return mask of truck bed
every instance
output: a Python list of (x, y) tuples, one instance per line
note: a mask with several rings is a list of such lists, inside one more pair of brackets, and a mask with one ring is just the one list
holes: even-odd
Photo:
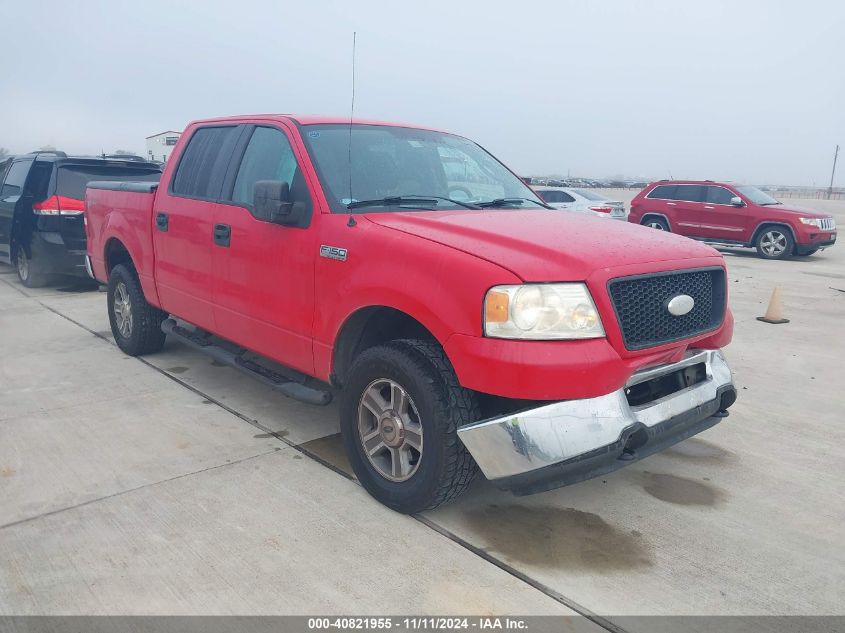
[(160, 182), (93, 181), (88, 184), (85, 199), (87, 250), (94, 276), (100, 282), (107, 283), (110, 268), (109, 259), (119, 257), (119, 253), (125, 250), (131, 257), (148, 301), (157, 305), (158, 299), (153, 278), (154, 255), (152, 242), (153, 206), (155, 194)]

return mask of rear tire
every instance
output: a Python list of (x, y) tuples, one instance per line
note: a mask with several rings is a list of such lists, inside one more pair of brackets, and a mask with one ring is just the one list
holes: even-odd
[(110, 274), (107, 291), (107, 303), (111, 329), (118, 347), (128, 355), (135, 356), (160, 351), (164, 344), (166, 336), (161, 329), (161, 323), (168, 317), (166, 313), (150, 305), (146, 300), (135, 270), (125, 265), (116, 265)]
[(640, 223), (644, 226), (658, 230), (670, 232), (670, 228), (668, 224), (664, 219), (654, 216), (648, 216)]
[(16, 250), (15, 261), (16, 269), (19, 279), (24, 286), (28, 288), (38, 288), (46, 286), (50, 280), (49, 276), (42, 271), (39, 262), (32, 257), (31, 251), (28, 252), (27, 246), (19, 245)]
[(460, 386), (453, 369), (441, 347), (436, 343), (419, 340), (397, 340), (365, 350), (354, 361), (341, 394), (340, 413), (342, 434), (346, 451), (355, 474), (363, 486), (375, 499), (396, 511), (409, 514), (436, 507), (457, 497), (469, 486), (477, 471), (477, 466), (457, 435), (457, 428), (481, 417), (475, 394)]
[(782, 226), (777, 226), (773, 225), (762, 228), (756, 238), (755, 245), (758, 254), (761, 258), (768, 259), (788, 259), (794, 252), (795, 244), (790, 231)]

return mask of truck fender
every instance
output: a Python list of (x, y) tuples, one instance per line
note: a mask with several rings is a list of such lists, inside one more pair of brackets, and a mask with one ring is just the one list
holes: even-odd
[[(146, 244), (142, 243), (144, 238), (151, 239), (149, 231), (133, 225), (124, 214), (109, 212), (105, 218), (102, 234), (103, 238), (102, 268), (106, 282), (111, 269), (116, 264), (115, 254), (125, 252), (138, 277), (147, 302), (156, 307), (160, 307), (159, 299), (153, 274), (154, 262), (152, 243)], [(93, 264), (96, 272), (98, 267), (96, 260)]]

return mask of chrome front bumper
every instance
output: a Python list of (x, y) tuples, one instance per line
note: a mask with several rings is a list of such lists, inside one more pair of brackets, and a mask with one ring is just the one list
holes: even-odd
[[(499, 487), (519, 493), (531, 493), (573, 483), (614, 470), (689, 437), (717, 423), (720, 418), (712, 417), (732, 404), (736, 396), (730, 369), (722, 353), (717, 350), (695, 350), (677, 363), (650, 368), (634, 373), (623, 388), (600, 397), (559, 402), (461, 427), (458, 434), (486, 477)], [(640, 406), (630, 406), (626, 393), (631, 387), (701, 363), (705, 365), (706, 376), (702, 381)]]

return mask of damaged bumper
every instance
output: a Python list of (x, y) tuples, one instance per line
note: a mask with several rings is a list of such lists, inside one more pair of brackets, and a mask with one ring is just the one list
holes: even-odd
[(519, 494), (530, 494), (574, 483), (616, 470), (692, 436), (716, 424), (736, 399), (730, 368), (719, 350), (693, 350), (677, 363), (642, 370), (633, 374), (623, 389), (595, 398), (563, 401), (461, 427), (457, 432), (486, 477), (498, 487)]

